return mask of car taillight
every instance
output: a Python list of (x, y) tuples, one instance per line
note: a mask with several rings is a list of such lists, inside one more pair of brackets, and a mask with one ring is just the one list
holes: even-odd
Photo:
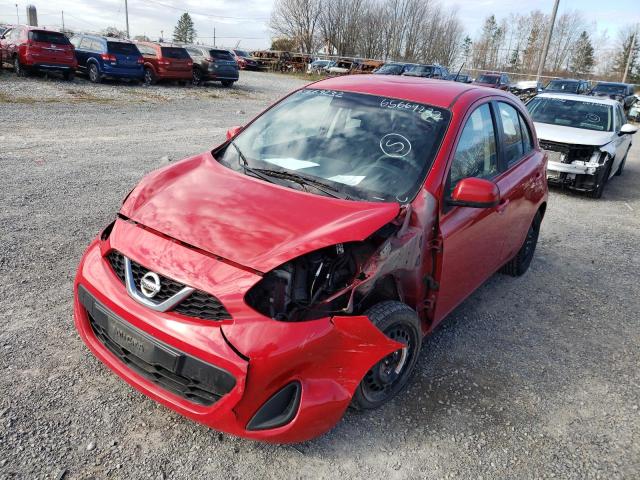
[(170, 61), (166, 59), (161, 59), (163, 60), (159, 60), (158, 63), (160, 65), (166, 66), (170, 65)]
[(144, 64), (144, 60), (143, 57), (138, 57), (137, 62), (139, 64)]
[(116, 60), (117, 60), (115, 55), (107, 53), (104, 53), (100, 55), (103, 60), (105, 61), (112, 62), (116, 62)]

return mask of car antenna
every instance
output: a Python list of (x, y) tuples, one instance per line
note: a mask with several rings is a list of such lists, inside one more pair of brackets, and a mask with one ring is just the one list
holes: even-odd
[(463, 63), (456, 74), (455, 79), (454, 77), (454, 81), (457, 81), (458, 79), (458, 77), (461, 71), (465, 64), (465, 62), (463, 62)]

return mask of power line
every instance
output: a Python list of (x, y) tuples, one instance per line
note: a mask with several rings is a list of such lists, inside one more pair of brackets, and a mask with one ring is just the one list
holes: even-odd
[(246, 20), (263, 21), (268, 20), (268, 17), (240, 17), (219, 15), (207, 13), (192, 11), (194, 10), (178, 7), (177, 7), (153, 0), (138, 0), (146, 3), (150, 3), (165, 7), (171, 9), (183, 12), (187, 12), (192, 15), (196, 15), (201, 16), (212, 18), (232, 19), (241, 20)]

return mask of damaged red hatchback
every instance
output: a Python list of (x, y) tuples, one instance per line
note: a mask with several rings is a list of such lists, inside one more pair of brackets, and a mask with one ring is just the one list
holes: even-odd
[(84, 341), (99, 359), (137, 389), (185, 416), (231, 434), (280, 443), (305, 441), (332, 428), (350, 405), (360, 409), (377, 408), (405, 387), (417, 361), (423, 339), (444, 317), (498, 269), (516, 276), (524, 273), (532, 259), (546, 205), (545, 159), (524, 106), (509, 93), (452, 82), (387, 76), (345, 76), (322, 81), (292, 93), (245, 126), (229, 130), (226, 142), (211, 152), (191, 157), (150, 174), (127, 196), (116, 219), (90, 245), (81, 262), (75, 284), (75, 323)]

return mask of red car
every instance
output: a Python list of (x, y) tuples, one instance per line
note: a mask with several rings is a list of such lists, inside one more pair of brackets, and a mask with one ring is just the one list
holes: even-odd
[(332, 78), (293, 92), (243, 127), (231, 128), (223, 145), (151, 173), (127, 196), (116, 218), (91, 244), (81, 260), (75, 283), (74, 321), (84, 342), (100, 360), (137, 389), (183, 415), (230, 434), (279, 443), (300, 442), (326, 432), (340, 420), (349, 405), (364, 410), (382, 405), (406, 386), (418, 358), (423, 336), (431, 332), (455, 307), (498, 270), (514, 275), (523, 275), (532, 260), (547, 202), (546, 162), (525, 107), (513, 95), (458, 83), (402, 77), (357, 75)]
[(473, 83), (477, 85), (508, 91), (511, 83), (508, 75), (499, 73), (485, 73), (477, 78)]
[(177, 45), (149, 42), (135, 42), (144, 60), (144, 82), (148, 85), (152, 85), (159, 81), (166, 80), (178, 81), (183, 83), (190, 82), (192, 78), (192, 74), (193, 62), (186, 49)]
[(24, 76), (35, 71), (57, 71), (62, 73), (65, 80), (73, 80), (77, 64), (74, 48), (66, 36), (59, 32), (51, 31), (36, 27), (18, 25), (10, 27), (0, 38), (0, 57), (4, 63), (10, 63), (18, 76)]

